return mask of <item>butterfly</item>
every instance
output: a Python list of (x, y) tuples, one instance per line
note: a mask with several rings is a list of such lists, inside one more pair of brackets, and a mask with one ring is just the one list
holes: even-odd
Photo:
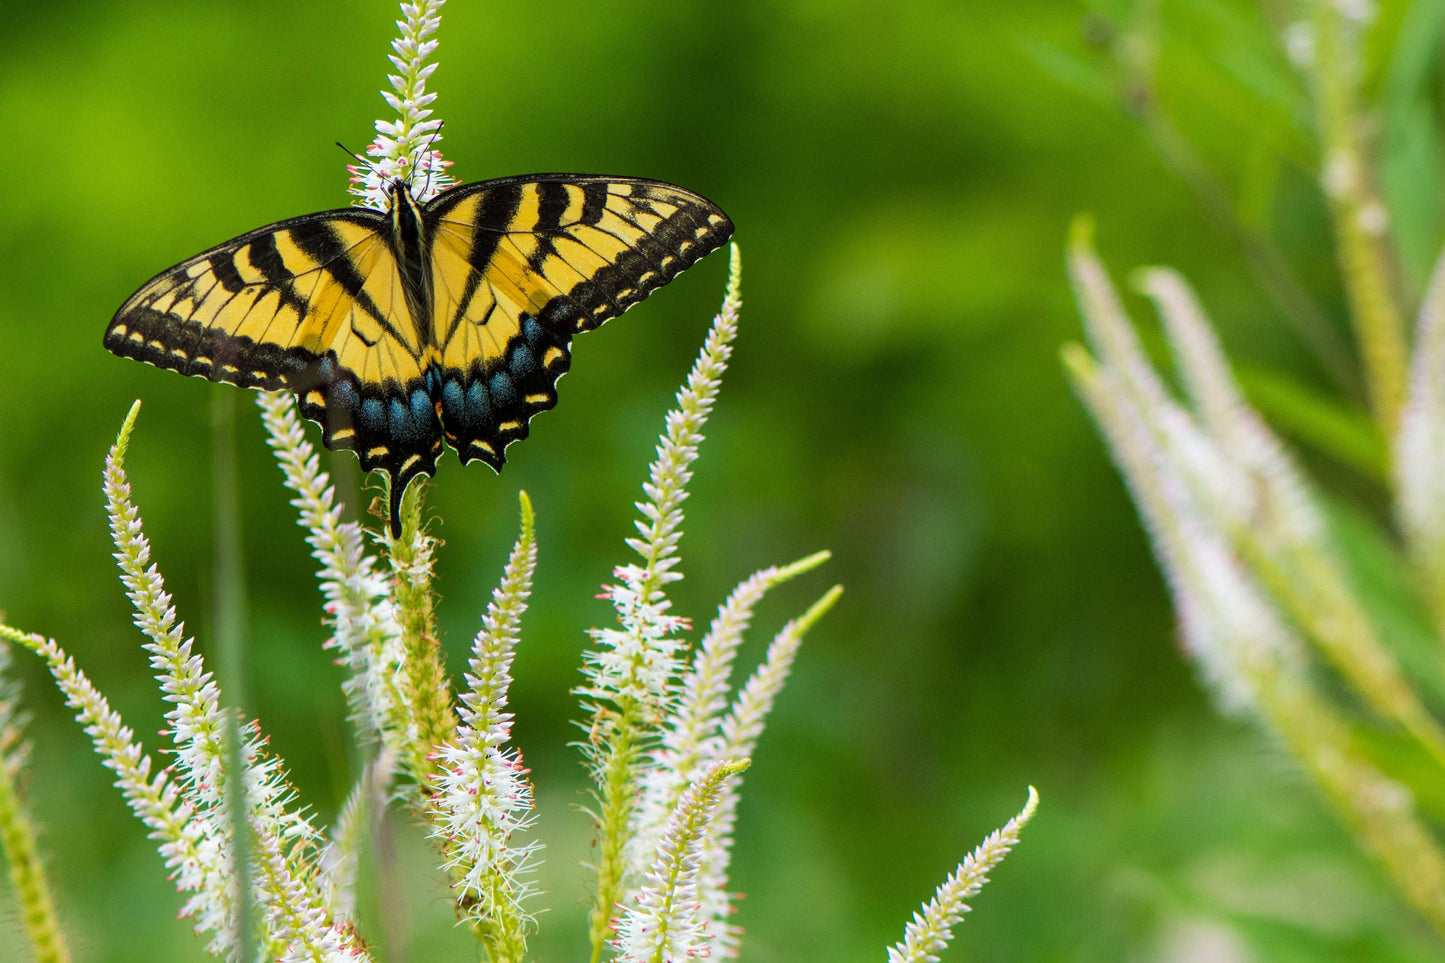
[(445, 440), (464, 464), (478, 459), (499, 472), (507, 445), (527, 436), (530, 417), (556, 405), (555, 381), (569, 368), (571, 338), (621, 314), (729, 239), (734, 225), (715, 204), (684, 188), (648, 179), (545, 173), (462, 184), (420, 203), (405, 180), (390, 183), (388, 211), (351, 208), (304, 215), (262, 227), (202, 252), (158, 274), (127, 299), (104, 332), (104, 347), (115, 354), (191, 375), (250, 388), (294, 391), (303, 415), (321, 426), (326, 448), (353, 450), (365, 471), (380, 470), (390, 478), (389, 529), (399, 536), (401, 496), (414, 476), (433, 474)]

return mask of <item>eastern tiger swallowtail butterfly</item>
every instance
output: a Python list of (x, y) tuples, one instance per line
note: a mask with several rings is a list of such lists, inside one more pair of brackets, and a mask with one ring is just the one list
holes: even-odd
[(421, 204), (401, 179), (390, 184), (388, 211), (352, 208), (305, 215), (262, 227), (189, 258), (148, 281), (121, 306), (105, 331), (104, 346), (113, 353), (186, 374), (250, 388), (293, 391), (304, 416), (321, 425), (326, 448), (355, 450), (364, 470), (380, 469), (390, 476), (390, 528), (399, 535), (401, 496), (413, 476), (433, 473), (445, 439), (464, 463), (477, 459), (500, 471), (506, 446), (526, 436), (531, 416), (556, 404), (555, 382), (569, 368), (571, 338), (619, 315), (728, 240), (734, 225), (718, 207), (693, 192), (654, 180), (547, 173), (456, 186)]

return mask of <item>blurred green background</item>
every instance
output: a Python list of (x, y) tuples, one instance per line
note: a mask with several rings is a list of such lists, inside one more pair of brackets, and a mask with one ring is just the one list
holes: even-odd
[[(743, 663), (750, 668), (770, 633), (836, 580), (848, 593), (808, 640), (746, 780), (734, 866), (749, 961), (874, 961), (955, 862), (1040, 788), (1040, 814), (979, 899), (946, 960), (1424, 960), (1440, 951), (1285, 759), (1243, 722), (1219, 718), (1177, 650), (1169, 604), (1122, 486), (1058, 369), (1057, 346), (1080, 335), (1061, 260), (1069, 218), (1092, 210), (1112, 268), (1168, 262), (1195, 282), (1240, 367), (1295, 399), (1335, 390), (1245, 256), (1249, 237), (1266, 237), (1312, 294), (1324, 329), (1342, 338), (1343, 318), (1303, 98), (1278, 42), (1289, 9), (1199, 0), (1087, 4), (1018, 0), (652, 4), (495, 1), (446, 7), (433, 90), (459, 180), (556, 170), (662, 177), (706, 193), (735, 219), (744, 262), (742, 334), (689, 499), (678, 609), (703, 623), (729, 588), (755, 568), (830, 547), (832, 563), (769, 599)], [(5, 4), (0, 39), (0, 103), (9, 173), (0, 209), (0, 604), (13, 624), (60, 640), (154, 750), (162, 711), (111, 562), (99, 486), (102, 458), (133, 398), (145, 400), (129, 463), (157, 560), (203, 649), (212, 633), (212, 420), (218, 395), (236, 394), (250, 620), (249, 701), (317, 816), (332, 819), (354, 766), (310, 561), (248, 395), (110, 357), (99, 344), (111, 312), (148, 276), (197, 250), (271, 220), (348, 203), (341, 141), (358, 150), (370, 140), (397, 9), (387, 2), (216, 2)], [(587, 825), (572, 696), (585, 630), (612, 617), (594, 593), (618, 561), (662, 416), (720, 300), (727, 264), (719, 254), (602, 331), (579, 339), (558, 409), (540, 418), (501, 476), (444, 459), (429, 502), (441, 518), (441, 618), (457, 669), (516, 530), (516, 490), (526, 488), (538, 509), (542, 561), (515, 673), (516, 738), (535, 774), (546, 853), (538, 960), (580, 959), (585, 940)], [(202, 960), (157, 856), (34, 659), (17, 652), (35, 744), (28, 791), (80, 960)], [(1402, 68), (1398, 40), (1409, 3), (1384, 3), (1369, 56), (1391, 153), (1391, 212), (1405, 219), (1404, 279), (1417, 287), (1439, 242), (1438, 37), (1431, 26)], [(444, 881), (412, 834), (403, 834), (412, 960), (468, 959), (468, 938), (453, 927)], [(1368, 475), (1309, 454), (1347, 507), (1367, 517), (1382, 504)], [(1219, 180), (1213, 197), (1159, 144), (1163, 117)], [(13, 900), (0, 890), (0, 961), (24, 959)], [(331, 460), (344, 491), (362, 484), (351, 456)], [(1141, 86), (1115, 55), (1147, 61), (1155, 75)]]

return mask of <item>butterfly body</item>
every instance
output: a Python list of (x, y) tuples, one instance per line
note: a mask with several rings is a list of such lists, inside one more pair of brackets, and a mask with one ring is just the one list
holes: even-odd
[(446, 442), (464, 463), (478, 459), (499, 471), (507, 445), (526, 436), (531, 416), (556, 404), (555, 382), (570, 366), (570, 338), (620, 314), (728, 239), (733, 225), (717, 207), (694, 193), (657, 181), (577, 175), (536, 175), (461, 185), (420, 203), (403, 181), (392, 183), (388, 211), (351, 208), (308, 215), (262, 227), (188, 259), (153, 278), (122, 305), (106, 330), (104, 345), (111, 352), (191, 375), (253, 388), (296, 392), (303, 415), (321, 425), (327, 448), (355, 450), (364, 469), (386, 471), (391, 479), (391, 528), (398, 532), (400, 496), (415, 474), (432, 474)]

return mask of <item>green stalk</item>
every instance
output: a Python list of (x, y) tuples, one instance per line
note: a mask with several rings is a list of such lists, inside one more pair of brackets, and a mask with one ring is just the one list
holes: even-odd
[(1364, 363), (1370, 398), (1376, 420), (1387, 439), (1396, 433), (1407, 384), (1408, 353), (1405, 324), (1396, 300), (1386, 249), (1383, 205), (1373, 190), (1371, 170), (1362, 147), (1358, 111), (1358, 26), (1348, 23), (1333, 0), (1315, 0), (1313, 23), (1315, 31), (1314, 86), (1323, 180), (1354, 330)]
[(626, 870), (625, 847), (631, 835), (629, 831), (635, 802), (635, 771), (641, 748), (634, 738), (637, 724), (635, 705), (623, 708), (611, 724), (606, 756), (601, 765), (602, 806), (598, 816), (597, 892), (590, 919), (591, 963), (599, 963), (609, 935), (612, 931), (612, 920), (622, 893), (623, 878)]
[(236, 464), (236, 393), (228, 390), (215, 393), (213, 415), (215, 635), (220, 680), (232, 711), (226, 714), (226, 795), (238, 897), (236, 905), (236, 938), (239, 961), (256, 959), (257, 939), (251, 881), (250, 841), (241, 728), (246, 690), (245, 668), (246, 604)]
[(1375, 711), (1397, 723), (1445, 768), (1445, 731), (1422, 703), (1352, 595), (1335, 563), (1311, 551), (1295, 551), (1280, 560), (1262, 547), (1257, 533), (1247, 528), (1230, 532), (1252, 571), (1291, 618), (1318, 647)]
[(1254, 672), (1260, 709), (1265, 718), (1327, 797), (1363, 849), (1376, 859), (1407, 899), (1441, 935), (1445, 937), (1445, 853), (1415, 811), (1412, 793), (1377, 770), (1355, 749), (1348, 725), (1304, 679), (1285, 677), (1280, 673), (1267, 670)]
[(425, 482), (418, 478), (409, 488), (402, 499), (402, 535), (396, 539), (387, 538), (388, 554), (393, 574), (393, 592), (406, 655), (406, 696), (410, 703), (410, 714), (416, 725), (415, 741), (405, 748), (404, 762), (419, 792), (426, 789), (436, 768), (432, 757), (435, 748), (453, 738), (455, 731), (450, 685), (436, 628), (432, 579), (432, 556), (437, 542), (422, 530), (422, 507)]
[(39, 856), (33, 827), (19, 798), (14, 778), (19, 767), (0, 757), (0, 847), (4, 852), (9, 868), (9, 875), (20, 909), (20, 914), (36, 963), (69, 963), (70, 955), (60, 926), (43, 865)]

